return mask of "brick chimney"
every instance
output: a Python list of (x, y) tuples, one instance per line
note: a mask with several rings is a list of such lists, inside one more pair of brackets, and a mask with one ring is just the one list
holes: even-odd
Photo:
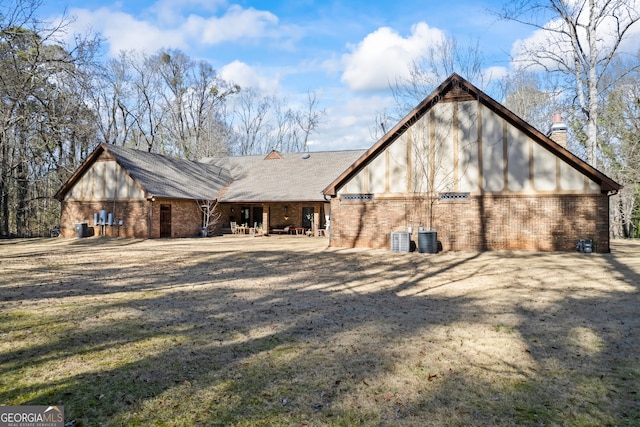
[(561, 146), (566, 149), (568, 148), (567, 141), (567, 126), (563, 120), (561, 114), (557, 113), (552, 116), (552, 123), (548, 135), (552, 140)]

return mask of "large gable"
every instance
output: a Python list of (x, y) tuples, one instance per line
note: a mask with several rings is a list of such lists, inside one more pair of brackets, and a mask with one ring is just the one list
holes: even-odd
[[(600, 191), (604, 193), (618, 190), (621, 186), (543, 134), (458, 75), (453, 74), (392, 129), (323, 190), (327, 196), (336, 196), (339, 191), (355, 193), (394, 193), (463, 191), (473, 193), (549, 191)], [(426, 189), (427, 182), (434, 188)]]

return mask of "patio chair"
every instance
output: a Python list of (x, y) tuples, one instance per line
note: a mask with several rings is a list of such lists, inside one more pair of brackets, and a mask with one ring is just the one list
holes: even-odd
[(230, 222), (231, 230), (232, 234), (238, 234), (237, 223), (233, 221)]

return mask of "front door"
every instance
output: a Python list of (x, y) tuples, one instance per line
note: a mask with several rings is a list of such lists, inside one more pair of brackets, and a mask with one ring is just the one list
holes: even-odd
[(160, 207), (160, 237), (171, 237), (171, 205), (161, 204)]

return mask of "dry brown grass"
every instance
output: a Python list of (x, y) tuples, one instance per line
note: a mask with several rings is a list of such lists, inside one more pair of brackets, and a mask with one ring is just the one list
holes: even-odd
[(225, 238), (140, 241), (98, 239), (0, 241), (0, 404), (64, 404), (67, 420), (76, 420), (76, 425), (527, 425), (640, 425), (640, 311), (640, 243), (614, 242), (612, 255), (506, 252), (481, 253), (400, 254), (382, 250), (329, 249), (326, 239), (295, 237)]

